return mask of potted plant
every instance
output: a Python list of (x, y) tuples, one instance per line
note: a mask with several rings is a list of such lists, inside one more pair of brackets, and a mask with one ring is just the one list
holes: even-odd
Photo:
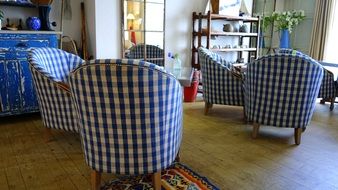
[(0, 31), (2, 27), (2, 21), (4, 17), (4, 15), (3, 11), (0, 10)]
[(263, 19), (263, 29), (265, 30), (268, 26), (272, 25), (278, 30), (276, 31), (280, 31), (281, 36), (280, 41), (280, 48), (289, 48), (289, 33), (293, 32), (294, 27), (298, 25), (301, 21), (305, 19), (305, 15), (303, 10), (293, 10), (291, 11), (278, 12), (274, 12), (269, 16), (265, 16)]

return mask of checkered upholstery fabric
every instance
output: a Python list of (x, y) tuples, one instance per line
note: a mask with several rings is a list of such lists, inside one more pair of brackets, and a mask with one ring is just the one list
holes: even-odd
[(288, 54), (302, 56), (307, 56), (307, 55), (297, 50), (284, 48), (279, 48), (281, 49), (278, 49), (276, 53), (279, 54)]
[[(153, 45), (149, 45), (139, 44), (131, 48), (129, 53), (127, 56), (127, 58), (132, 59), (139, 59), (144, 60), (144, 51), (146, 51), (146, 58), (147, 62), (150, 62), (155, 64), (159, 66), (164, 66), (164, 53), (163, 49)], [(146, 49), (146, 50), (144, 49), (145, 47)]]
[[(336, 95), (336, 87), (335, 83), (334, 74), (330, 71), (324, 68), (323, 67), (324, 71), (323, 80), (321, 86), (318, 96), (318, 98), (322, 98), (326, 99), (329, 98), (334, 98)], [(316, 61), (307, 55), (297, 50), (289, 49), (279, 49), (277, 53), (288, 54), (303, 56), (307, 57), (312, 60), (314, 61)], [(320, 61), (319, 63), (321, 63)]]
[(62, 89), (58, 85), (59, 82), (67, 84), (68, 78), (70, 71), (83, 63), (82, 59), (76, 55), (70, 54), (62, 50), (51, 48), (39, 48), (31, 50), (29, 57), (30, 68), (33, 78), (35, 89), (36, 89), (39, 106), (43, 122), (45, 127), (59, 129), (76, 132), (78, 131), (76, 113), (69, 93)]
[(180, 85), (173, 75), (167, 73), (154, 64), (137, 60), (126, 60), (93, 60), (90, 64), (82, 66), (74, 71), (70, 77), (70, 85), (80, 122), (80, 132), (86, 161), (88, 165), (96, 171), (119, 174), (125, 174), (129, 175), (151, 173), (161, 170), (169, 166), (173, 161), (177, 154), (181, 143), (182, 133), (182, 90)]
[[(324, 68), (324, 75), (320, 91), (319, 92), (318, 98), (325, 98), (323, 99), (331, 98), (335, 98), (337, 95), (338, 97), (337, 90), (336, 81), (334, 78), (334, 74), (330, 71)], [(321, 63), (320, 61), (319, 63)]]
[(252, 63), (248, 64), (245, 83), (245, 109), (249, 121), (253, 121), (263, 125), (267, 125), (280, 127), (305, 128), (311, 119), (315, 105), (315, 101), (318, 94), (323, 76), (323, 68), (319, 63), (307, 57), (297, 55), (285, 54), (276, 54), (262, 57)]
[(208, 50), (204, 48), (199, 48), (198, 52), (199, 56), (199, 60), (201, 65), (201, 70), (203, 78), (203, 88), (204, 100), (209, 103), (214, 104), (233, 105), (242, 106), (244, 103), (244, 97), (243, 93), (242, 80), (234, 76), (231, 71), (232, 67), (231, 63), (227, 62), (219, 55)]

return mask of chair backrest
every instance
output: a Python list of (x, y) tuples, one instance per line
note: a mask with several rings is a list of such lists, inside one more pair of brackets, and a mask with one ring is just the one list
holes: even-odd
[(201, 70), (203, 79), (203, 94), (204, 98), (207, 102), (216, 104), (235, 105), (243, 105), (244, 99), (243, 95), (242, 80), (234, 77), (231, 71), (233, 67), (231, 63), (223, 59), (221, 55), (212, 52), (204, 48), (199, 48), (198, 52), (199, 56), (199, 61), (201, 66)]
[(303, 56), (308, 56), (300, 51), (292, 49), (285, 48), (281, 48), (279, 49), (278, 49), (276, 53), (279, 54), (277, 53), (286, 54), (296, 55)]
[(182, 92), (180, 84), (173, 75), (167, 73), (159, 67), (153, 64), (147, 62), (136, 60), (128, 60), (93, 60), (75, 70), (70, 76), (70, 85), (79, 118), (80, 132), (87, 164), (97, 171), (120, 174), (134, 174), (153, 173), (170, 165), (174, 159), (177, 153), (181, 142), (182, 128)]
[(319, 63), (308, 57), (304, 56), (288, 54), (276, 54), (262, 57), (252, 63), (248, 64), (245, 83), (245, 106), (248, 119), (264, 125), (268, 125), (280, 127), (292, 127), (296, 128), (301, 127), (305, 127), (311, 119), (315, 105), (316, 98), (319, 91), (323, 76), (323, 68)]
[(83, 63), (83, 60), (79, 57), (68, 53), (62, 50), (50, 48), (40, 48), (31, 50), (29, 57), (30, 67), (39, 104), (39, 106), (43, 122), (45, 127), (78, 132), (77, 119), (71, 98), (66, 89), (68, 87), (61, 88), (59, 82), (67, 83), (70, 72), (72, 70), (79, 65)]
[[(323, 71), (324, 71), (323, 78), (321, 85), (321, 87), (319, 91), (318, 98), (332, 98), (336, 96), (336, 91), (335, 78), (334, 73), (330, 71), (326, 68), (324, 66)], [(312, 60), (313, 61), (317, 61), (300, 51), (291, 49), (285, 49), (281, 48), (283, 49), (279, 49), (277, 53), (288, 54), (303, 56), (308, 58)], [(321, 62), (317, 62), (323, 66), (331, 65), (329, 63)]]
[(29, 61), (31, 66), (35, 68), (38, 71), (42, 73), (46, 76), (51, 78), (56, 81), (60, 81), (67, 82), (69, 73), (75, 68), (84, 62), (83, 61), (79, 56), (78, 56), (68, 53), (65, 51), (59, 49), (53, 48), (36, 48), (31, 50), (29, 57)]
[[(146, 55), (147, 61), (155, 64), (160, 66), (164, 66), (164, 50), (157, 46), (145, 44), (137, 44), (137, 45), (130, 48), (130, 51), (128, 55), (128, 58), (133, 59), (142, 59), (143, 61), (144, 57), (145, 59), (144, 54), (146, 50)], [(161, 60), (156, 60), (156, 59), (160, 59)]]

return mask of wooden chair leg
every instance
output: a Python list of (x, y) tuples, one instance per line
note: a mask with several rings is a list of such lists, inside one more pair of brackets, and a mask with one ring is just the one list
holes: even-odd
[(93, 170), (92, 169), (91, 176), (91, 182), (92, 190), (100, 190), (101, 177), (101, 173), (97, 171)]
[(212, 108), (213, 104), (206, 102), (205, 103), (205, 107), (204, 114), (207, 115), (209, 111), (210, 108)]
[(325, 99), (324, 98), (320, 100), (320, 104), (325, 104)]
[(248, 119), (246, 113), (245, 107), (243, 105), (243, 116), (244, 122), (247, 122)]
[(331, 98), (330, 110), (331, 112), (334, 108), (335, 98)]
[(52, 140), (52, 136), (51, 129), (49, 128), (45, 128), (44, 139), (46, 143), (51, 141)]
[(207, 102), (205, 102), (205, 104), (204, 115), (207, 115), (209, 110), (209, 107)]
[(295, 144), (298, 145), (301, 143), (301, 138), (302, 130), (304, 129), (300, 128), (295, 128), (294, 136), (295, 140)]
[(260, 125), (258, 123), (254, 122), (253, 125), (252, 139), (253, 137), (254, 139), (257, 138), (257, 137), (259, 130)]
[(154, 186), (154, 190), (161, 190), (161, 171), (157, 171), (159, 172), (154, 173), (152, 177), (153, 185)]

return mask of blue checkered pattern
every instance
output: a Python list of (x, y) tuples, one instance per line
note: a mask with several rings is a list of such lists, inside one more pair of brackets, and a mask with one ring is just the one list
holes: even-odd
[(278, 49), (276, 53), (279, 54), (288, 54), (302, 56), (307, 56), (307, 55), (297, 50), (284, 48), (279, 48), (281, 49)]
[(82, 66), (74, 71), (70, 76), (70, 87), (79, 117), (80, 130), (81, 138), (87, 164), (94, 170), (101, 172), (132, 175), (150, 173), (154, 173), (167, 167), (172, 163), (178, 152), (181, 143), (182, 133), (182, 92), (180, 84), (173, 75), (167, 73), (158, 66), (150, 63), (137, 60), (125, 60), (93, 60), (89, 64)]
[(31, 50), (29, 57), (30, 68), (33, 78), (34, 84), (37, 94), (42, 119), (45, 127), (65, 130), (74, 132), (78, 131), (76, 113), (69, 93), (61, 88), (58, 84), (59, 83), (67, 84), (68, 76), (71, 70), (82, 64), (83, 60), (77, 56), (58, 49), (50, 48), (39, 48)]
[(335, 98), (337, 96), (336, 93), (336, 86), (334, 76), (334, 74), (330, 71), (324, 68), (324, 75), (320, 91), (319, 90), (318, 98), (322, 98), (327, 99)]
[[(155, 64), (159, 66), (164, 66), (164, 53), (163, 49), (153, 45), (149, 45), (139, 44), (131, 48), (129, 54), (125, 57), (132, 59), (140, 59), (144, 60), (144, 52), (146, 51), (146, 58), (147, 62), (150, 62)], [(145, 49), (146, 47), (146, 50)]]
[[(319, 98), (323, 98), (324, 100), (328, 100), (331, 102), (330, 109), (333, 110), (336, 97), (338, 97), (338, 77), (336, 80), (334, 77), (334, 73), (324, 68), (324, 75), (323, 80), (320, 91), (318, 96)], [(330, 63), (322, 62), (318, 62), (324, 66)]]
[(201, 69), (203, 80), (203, 89), (204, 101), (213, 104), (233, 105), (240, 106), (244, 105), (244, 97), (243, 93), (242, 80), (236, 77), (232, 73), (233, 67), (231, 63), (227, 62), (219, 55), (208, 50), (204, 48), (199, 48), (198, 52), (199, 54), (199, 60), (201, 65)]
[[(318, 96), (318, 98), (329, 99), (334, 99), (337, 95), (338, 92), (337, 92), (336, 88), (338, 88), (335, 83), (334, 74), (330, 71), (324, 68), (323, 69), (324, 72), (323, 79), (320, 90)], [(314, 61), (312, 58), (305, 54), (299, 51), (291, 49), (279, 49), (278, 53), (280, 53), (296, 55), (308, 57), (308, 58), (313, 60)], [(334, 104), (332, 101), (331, 106), (333, 108)]]
[(311, 119), (315, 105), (315, 101), (318, 94), (323, 76), (323, 68), (319, 63), (307, 57), (289, 54), (276, 54), (262, 57), (252, 63), (248, 64), (245, 83), (245, 108), (248, 119), (250, 121), (256, 122), (262, 125), (267, 125), (279, 127), (305, 128)]

